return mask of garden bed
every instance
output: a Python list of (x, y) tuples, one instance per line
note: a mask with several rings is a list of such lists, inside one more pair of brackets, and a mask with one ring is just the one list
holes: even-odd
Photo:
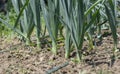
[[(64, 47), (62, 44), (58, 49), (58, 54), (56, 55), (52, 54), (52, 52), (48, 49), (51, 47), (47, 45), (49, 44), (45, 44), (43, 48), (38, 50), (36, 46), (27, 46), (23, 43), (17, 38), (15, 37), (11, 39), (10, 39), (3, 37), (0, 38), (0, 74), (46, 74), (46, 73), (48, 70), (61, 65), (65, 63), (66, 62), (70, 63), (69, 64), (63, 68), (51, 74), (119, 74), (120, 72), (120, 52), (117, 52), (116, 55), (117, 55), (116, 59), (111, 59), (113, 46), (113, 40), (111, 35), (109, 31), (108, 34), (104, 36), (103, 37), (103, 41), (99, 43), (97, 43), (97, 46), (91, 51), (85, 51), (85, 54), (83, 59), (80, 64), (75, 61), (75, 54), (76, 56), (75, 49), (71, 55), (70, 59), (65, 59), (64, 54), (65, 54)], [(120, 48), (120, 39), (118, 36), (118, 51)], [(86, 42), (84, 42), (83, 50), (88, 48), (86, 44)], [(118, 29), (118, 33), (120, 36), (120, 29)], [(61, 44), (60, 42), (59, 44)]]

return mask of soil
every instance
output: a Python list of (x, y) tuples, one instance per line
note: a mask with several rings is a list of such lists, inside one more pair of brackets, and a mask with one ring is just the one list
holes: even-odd
[[(58, 70), (51, 74), (119, 74), (120, 72), (120, 38), (118, 35), (118, 44), (117, 49), (118, 47), (118, 52), (115, 53), (116, 57), (115, 59), (112, 57), (113, 55), (112, 51), (114, 46), (112, 36), (110, 32), (110, 31), (104, 31), (103, 34), (103, 40), (100, 42), (96, 40), (96, 46), (91, 50), (85, 50), (89, 48), (87, 44), (86, 46), (86, 40), (84, 43), (84, 48), (83, 46), (84, 54), (83, 59), (79, 64), (76, 60), (76, 54), (74, 49), (72, 53), (71, 52), (71, 56), (69, 59), (65, 59), (64, 55), (65, 51), (64, 50), (64, 44), (63, 46), (61, 42), (59, 44), (58, 53), (57, 55), (51, 54), (53, 53), (49, 50), (51, 47), (49, 43), (44, 45), (42, 49), (37, 49), (37, 47), (35, 46), (30, 46), (24, 45), (26, 44), (22, 42), (16, 37), (15, 37), (11, 39), (5, 39), (8, 37), (1, 37), (0, 40), (0, 74), (47, 74), (48, 70), (62, 65), (66, 63), (66, 62), (70, 63), (68, 65)], [(118, 30), (118, 34), (120, 35), (120, 30)]]

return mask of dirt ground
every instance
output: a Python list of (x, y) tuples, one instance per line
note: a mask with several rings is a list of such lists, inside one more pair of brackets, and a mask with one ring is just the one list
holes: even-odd
[[(48, 44), (44, 45), (45, 46), (41, 49), (37, 49), (37, 47), (33, 46), (27, 46), (23, 43), (17, 38), (15, 37), (11, 39), (6, 39), (6, 37), (1, 37), (0, 40), (0, 74), (47, 74), (48, 70), (52, 69), (52, 68), (60, 66), (64, 64), (66, 62), (70, 63), (66, 66), (51, 74), (120, 74), (120, 38), (118, 35), (118, 52), (116, 52), (116, 59), (112, 59), (112, 58), (113, 40), (111, 35), (112, 34), (108, 32), (108, 33), (106, 36), (104, 33), (103, 37), (103, 41), (101, 42), (97, 42), (97, 45), (93, 50), (89, 51), (85, 51), (85, 54), (81, 63), (79, 63), (75, 62), (75, 49), (71, 55), (70, 59), (65, 59), (64, 56), (65, 51), (64, 50), (64, 46), (61, 45), (58, 49), (58, 55), (54, 55), (50, 52), (49, 48), (51, 47)], [(89, 46), (85, 45), (86, 43), (85, 42), (83, 49), (87, 49), (88, 47)], [(120, 35), (120, 30), (118, 30), (118, 34)]]

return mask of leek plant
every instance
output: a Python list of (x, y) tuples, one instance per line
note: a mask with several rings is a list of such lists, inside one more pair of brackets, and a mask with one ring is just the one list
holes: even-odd
[[(40, 27), (41, 29), (40, 24), (40, 9), (39, 0), (34, 0), (36, 1), (30, 0), (30, 2), (27, 6), (23, 13), (23, 17), (19, 18), (21, 19), (20, 21), (21, 23), (20, 24), (21, 28), (20, 26), (21, 30), (21, 32), (23, 32), (26, 36), (25, 35), (26, 40), (26, 44), (28, 44), (28, 46), (31, 42), (30, 41), (30, 36), (32, 33), (35, 26), (36, 30), (37, 42), (38, 47), (40, 47)], [(16, 11), (21, 8), (20, 5), (22, 4), (23, 4), (23, 6), (26, 1), (25, 0), (21, 0), (21, 4), (20, 3), (20, 1), (18, 0), (14, 1), (16, 0), (12, 1), (13, 3), (14, 7), (14, 8)], [(15, 3), (13, 2), (15, 2), (18, 1), (17, 3), (19, 3), (15, 5), (17, 6), (14, 5)], [(18, 12), (15, 13), (19, 14), (19, 10)], [(18, 25), (17, 23), (15, 27)], [(19, 8), (16, 8), (17, 7)]]
[[(63, 21), (62, 21), (67, 27), (69, 31), (70, 35), (70, 37), (76, 49), (78, 61), (80, 61), (82, 58), (82, 48), (84, 40), (84, 36), (86, 32), (88, 32), (89, 29), (95, 21), (95, 20), (97, 17), (97, 16), (99, 9), (95, 10), (97, 11), (92, 12), (92, 11), (95, 7), (95, 6), (101, 2), (103, 0), (99, 0), (97, 1), (91, 6), (90, 6), (87, 10), (85, 5), (86, 1), (80, 0), (60, 0), (60, 7), (63, 7), (60, 9), (62, 9), (61, 11), (63, 15), (62, 14), (63, 18)], [(92, 17), (89, 22), (86, 22), (86, 19), (89, 14), (90, 14), (92, 13), (91, 17), (92, 15)], [(69, 55), (68, 54), (68, 52), (66, 52), (66, 55)], [(68, 33), (69, 32), (65, 33), (68, 34)], [(68, 56), (65, 56), (67, 57), (68, 57)]]
[(105, 3), (105, 8), (108, 19), (111, 30), (113, 39), (114, 41), (114, 46), (113, 51), (114, 53), (117, 49), (117, 33), (116, 26), (117, 28), (116, 18), (116, 14), (117, 16), (116, 11), (116, 6), (115, 8), (116, 4), (116, 1), (112, 0), (108, 0), (106, 4)]
[[(27, 13), (32, 11), (31, 10), (30, 6), (28, 6), (29, 2), (28, 3), (24, 9), (22, 10), (19, 9), (23, 6), (21, 5), (24, 5), (26, 1), (22, 0), (21, 1), (17, 0), (12, 0), (12, 3), (14, 7), (14, 11), (15, 9), (17, 16), (18, 14), (18, 17), (15, 23), (14, 28), (15, 28), (20, 31), (23, 35), (24, 40), (25, 40), (27, 45), (31, 44), (30, 43), (30, 36), (33, 30), (34, 26), (32, 16), (33, 18), (33, 14), (31, 13)], [(19, 22), (21, 23), (18, 23)]]
[[(9, 23), (1, 18), (0, 17), (0, 21), (4, 24), (6, 24), (4, 25), (11, 29), (15, 32), (16, 32), (20, 35), (26, 38), (24, 34), (23, 34), (21, 30), (17, 29), (16, 27), (18, 24), (18, 20), (19, 22), (20, 16), (21, 16), (23, 11), (28, 4), (29, 2), (29, 0), (27, 0), (25, 4), (23, 6), (19, 14), (18, 15), (17, 19), (14, 25), (9, 24)], [(15, 3), (18, 3), (17, 0), (15, 0)], [(18, 11), (19, 13), (19, 8)]]
[(43, 16), (45, 20), (46, 26), (47, 29), (50, 36), (52, 40), (52, 50), (51, 51), (55, 54), (57, 54), (57, 42), (56, 39), (57, 41), (58, 30), (59, 22), (58, 18), (59, 14), (59, 1), (57, 0), (48, 0), (48, 2), (47, 7), (44, 0), (40, 0), (42, 11)]
[(0, 19), (4, 24), (8, 26), (8, 28), (9, 28), (16, 32), (20, 35), (22, 36), (23, 40), (25, 40), (26, 44), (28, 45), (32, 44), (31, 43), (30, 37), (34, 29), (35, 26), (36, 30), (37, 42), (37, 44), (40, 48), (40, 32), (41, 28), (40, 21), (40, 7), (39, 0), (12, 0), (12, 3), (15, 11), (18, 17), (17, 18), (14, 25), (8, 24), (10, 23), (3, 21), (5, 20)]
[[(38, 47), (41, 47), (40, 43), (41, 45), (40, 40), (41, 24), (41, 19), (40, 15), (41, 17), (40, 12), (41, 12), (40, 5), (40, 0), (30, 0), (30, 5), (33, 13), (34, 19), (33, 17), (34, 21), (33, 19), (36, 30), (37, 42)], [(29, 13), (29, 12), (28, 11), (28, 13)]]

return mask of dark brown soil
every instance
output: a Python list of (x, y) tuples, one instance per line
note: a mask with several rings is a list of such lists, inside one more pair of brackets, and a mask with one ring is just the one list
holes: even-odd
[[(111, 34), (110, 35), (109, 31), (107, 35), (103, 35), (103, 41), (101, 42), (97, 42), (97, 46), (95, 46), (93, 50), (85, 51), (85, 55), (83, 57), (83, 61), (82, 59), (81, 63), (77, 63), (74, 58), (76, 57), (73, 54), (77, 55), (75, 53), (75, 49), (71, 55), (70, 59), (65, 59), (64, 56), (65, 50), (64, 52), (64, 47), (60, 42), (59, 46), (60, 46), (58, 49), (58, 55), (53, 55), (49, 50), (50, 47), (49, 47), (47, 43), (42, 49), (37, 49), (37, 47), (32, 46), (28, 46), (24, 45), (21, 41), (14, 37), (15, 38), (10, 39), (3, 37), (0, 38), (0, 74), (46, 74), (46, 70), (47, 72), (48, 70), (61, 65), (69, 61), (69, 65), (51, 74), (120, 74), (120, 51), (116, 52), (116, 56), (117, 56), (114, 60), (112, 57), (112, 50), (114, 46), (113, 45), (113, 40)], [(120, 48), (120, 39), (118, 36), (118, 51)], [(83, 50), (84, 49), (88, 49), (88, 47), (85, 41), (84, 46)], [(118, 34), (120, 35), (120, 30), (118, 30)]]

